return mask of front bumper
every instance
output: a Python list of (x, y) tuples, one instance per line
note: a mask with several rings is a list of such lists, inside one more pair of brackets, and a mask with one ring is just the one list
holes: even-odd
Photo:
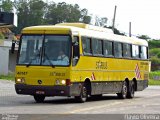
[(19, 84), (15, 84), (15, 89), (17, 94), (32, 95), (38, 95), (42, 94), (40, 95), (51, 96), (70, 96), (70, 86), (41, 86), (31, 85)]

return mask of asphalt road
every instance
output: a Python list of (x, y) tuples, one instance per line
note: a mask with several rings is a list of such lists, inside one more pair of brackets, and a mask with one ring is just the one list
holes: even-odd
[[(91, 116), (92, 120), (97, 117), (103, 118), (103, 117), (107, 120), (105, 115), (108, 114), (107, 118), (110, 117), (116, 117), (115, 114), (120, 114), (124, 116), (120, 116), (119, 115), (119, 119), (122, 117), (122, 120), (128, 114), (156, 114), (160, 115), (160, 86), (150, 86), (146, 89), (144, 91), (136, 92), (135, 94), (135, 98), (133, 99), (128, 99), (122, 100), (117, 98), (117, 96), (113, 94), (109, 94), (103, 95), (103, 97), (102, 98), (90, 99), (86, 102), (84, 103), (77, 103), (73, 98), (61, 97), (50, 97), (46, 98), (44, 103), (36, 103), (33, 98), (32, 96), (24, 95), (18, 95), (15, 93), (14, 86), (14, 82), (10, 81), (8, 81), (0, 80), (0, 114), (3, 114), (2, 118), (7, 114), (17, 115), (22, 114), (21, 118), (24, 114), (24, 118), (27, 118), (26, 114), (32, 116), (31, 119), (33, 118), (39, 120), (39, 119), (45, 117), (47, 114), (47, 118), (43, 118), (48, 120), (50, 115), (54, 115), (54, 119), (58, 116), (62, 117), (66, 119), (66, 116), (70, 117), (67, 119), (72, 119), (73, 116), (77, 118), (82, 119), (87, 115)], [(128, 115), (126, 119), (126, 120), (129, 119)], [(32, 115), (39, 115), (34, 117)], [(14, 116), (9, 116), (12, 117), (16, 117)], [(68, 116), (72, 115), (72, 117)], [(80, 116), (82, 117), (77, 117)]]

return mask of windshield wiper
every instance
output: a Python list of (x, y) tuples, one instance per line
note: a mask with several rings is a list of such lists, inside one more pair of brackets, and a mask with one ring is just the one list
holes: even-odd
[(26, 66), (27, 67), (29, 67), (31, 64), (32, 62), (32, 58)]
[(28, 64), (25, 66), (28, 67), (30, 66), (33, 61), (34, 63), (34, 60), (39, 60), (40, 62), (40, 53), (38, 51), (37, 49), (37, 52), (33, 53), (36, 54), (32, 57), (35, 57), (30, 59)]
[(46, 53), (44, 56), (45, 57), (46, 57), (48, 61), (52, 68), (56, 67), (54, 66), (56, 65), (53, 65), (50, 59)]
[(52, 63), (50, 59), (46, 53), (45, 52), (45, 47), (44, 45), (43, 55), (45, 60), (46, 57), (48, 61), (52, 68), (56, 67), (52, 64)]

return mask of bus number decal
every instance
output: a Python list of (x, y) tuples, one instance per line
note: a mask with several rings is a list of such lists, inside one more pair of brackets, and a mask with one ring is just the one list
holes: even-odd
[(17, 75), (27, 75), (29, 73), (27, 72), (17, 72)]
[(52, 72), (50, 72), (50, 76), (65, 76), (65, 73)]
[(108, 65), (107, 66), (107, 62), (101, 62), (100, 60), (96, 62), (96, 69), (107, 69)]

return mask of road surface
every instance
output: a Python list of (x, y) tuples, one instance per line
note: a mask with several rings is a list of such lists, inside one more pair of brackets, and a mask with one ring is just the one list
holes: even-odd
[[(100, 118), (101, 114), (104, 114), (101, 116), (108, 114), (110, 114), (113, 118), (113, 114), (121, 114), (125, 115), (130, 114), (156, 114), (160, 115), (160, 86), (150, 86), (146, 89), (144, 91), (136, 92), (135, 94), (135, 98), (133, 99), (126, 99), (124, 100), (118, 99), (116, 95), (112, 94), (106, 94), (102, 96), (104, 97), (94, 99), (94, 98), (88, 100), (87, 102), (83, 103), (78, 103), (71, 97), (72, 98), (62, 97), (50, 97), (46, 98), (44, 103), (36, 103), (33, 98), (32, 96), (26, 95), (17, 95), (14, 88), (14, 82), (10, 81), (2, 80), (0, 80), (0, 114), (4, 115), (7, 114), (25, 114), (23, 115), (30, 114), (40, 115), (37, 117), (41, 118), (45, 116), (39, 114), (44, 114), (60, 116), (77, 115), (77, 118), (80, 114), (82, 115), (83, 113), (83, 116), (87, 115), (94, 116), (92, 119), (98, 116), (98, 114)], [(34, 119), (37, 118), (36, 116)]]

